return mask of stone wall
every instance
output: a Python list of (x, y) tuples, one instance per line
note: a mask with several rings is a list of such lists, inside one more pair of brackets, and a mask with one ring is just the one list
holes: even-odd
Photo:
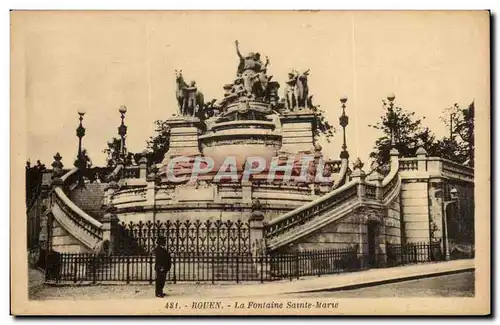
[(385, 221), (385, 226), (386, 244), (401, 244), (401, 233), (402, 235), (401, 227), (400, 198), (399, 196), (388, 206)]
[(348, 216), (337, 222), (332, 223), (313, 233), (305, 238), (301, 239), (297, 244), (293, 245), (293, 251), (298, 251), (322, 249), (335, 249), (351, 247), (357, 244), (361, 245), (366, 244), (366, 227), (360, 223), (358, 216), (358, 212), (354, 211)]
[(406, 243), (429, 242), (430, 238), (429, 217), (428, 186), (427, 180), (423, 179), (414, 179), (412, 180), (404, 180), (402, 184), (401, 199), (403, 219), (404, 236)]
[(101, 183), (88, 183), (81, 187), (77, 187), (72, 191), (70, 193), (69, 198), (79, 207), (88, 214), (94, 218), (100, 221), (103, 217), (104, 213), (101, 208), (104, 201), (104, 195), (105, 197), (104, 189), (107, 184)]
[(62, 253), (86, 253), (89, 251), (79, 241), (70, 234), (62, 227), (60, 225), (55, 219), (52, 225), (52, 250)]

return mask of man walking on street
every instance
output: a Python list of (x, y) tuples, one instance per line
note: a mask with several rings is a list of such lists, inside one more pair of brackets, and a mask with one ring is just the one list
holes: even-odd
[(165, 284), (167, 272), (171, 269), (171, 257), (165, 247), (166, 243), (166, 239), (159, 235), (157, 242), (158, 246), (155, 249), (155, 269), (156, 273), (155, 288), (155, 296), (161, 298), (165, 297), (163, 290)]

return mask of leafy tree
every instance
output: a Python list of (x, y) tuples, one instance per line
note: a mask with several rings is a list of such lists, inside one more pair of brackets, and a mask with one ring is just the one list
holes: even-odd
[(148, 163), (153, 164), (160, 163), (163, 159), (165, 154), (169, 148), (169, 136), (170, 130), (166, 122), (167, 121), (158, 120), (154, 122), (155, 124), (155, 129), (156, 135), (150, 137), (147, 141), (147, 147), (144, 153), (148, 160)]
[[(107, 143), (108, 147), (102, 151), (107, 155), (107, 166), (112, 167), (116, 166), (120, 160), (121, 143), (121, 139), (114, 137)], [(142, 155), (130, 152), (127, 152), (125, 158), (124, 165), (130, 165), (135, 163), (137, 164)]]
[(417, 117), (414, 112), (410, 112), (394, 104), (391, 115), (390, 104), (383, 100), (383, 105), (385, 112), (378, 123), (369, 126), (380, 131), (382, 134), (375, 142), (374, 149), (370, 154), (370, 158), (374, 158), (379, 166), (387, 166), (390, 159), (391, 141), (391, 125), (394, 125), (394, 137), (395, 147), (399, 152), (400, 156), (407, 157), (416, 155), (416, 151), (421, 144), (431, 156), (436, 150), (435, 137), (431, 130), (423, 125), (423, 121), (426, 117)]
[(41, 189), (43, 171), (46, 171), (46, 166), (39, 161), (38, 159), (35, 166), (31, 166), (31, 162), (28, 160), (25, 167), (26, 195), (26, 204), (28, 209), (29, 206), (40, 192), (40, 187)]
[(336, 131), (335, 127), (334, 127), (329, 123), (324, 114), (324, 110), (321, 109), (319, 105), (315, 105), (311, 107), (311, 109), (315, 116), (314, 122), (315, 124), (314, 132), (313, 136), (318, 137), (323, 134), (328, 143), (330, 143), (331, 139)]
[[(441, 118), (450, 131), (450, 137), (444, 139), (442, 140), (447, 143), (443, 146), (443, 157), (473, 167), (474, 165), (474, 148), (475, 150), (474, 132), (475, 105), (473, 101), (467, 108), (463, 109), (456, 103), (451, 107), (444, 110), (444, 114)], [(445, 149), (450, 150), (447, 153)]]

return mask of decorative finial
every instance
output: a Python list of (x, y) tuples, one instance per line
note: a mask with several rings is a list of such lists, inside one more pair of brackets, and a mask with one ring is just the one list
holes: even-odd
[(357, 169), (361, 170), (363, 168), (364, 164), (359, 157), (358, 157), (353, 164), (353, 168), (356, 170)]
[(420, 137), (417, 141), (417, 147), (418, 147), (416, 151), (416, 155), (418, 156), (427, 155), (427, 152), (424, 147), (424, 142)]
[(125, 114), (127, 111), (127, 107), (125, 105), (121, 105), (119, 109), (119, 112), (123, 114)]
[(393, 102), (395, 100), (395, 96), (394, 93), (390, 93), (387, 97), (387, 99), (391, 102)]
[(346, 103), (348, 99), (347, 96), (343, 96), (340, 98), (340, 102), (344, 104), (345, 103)]

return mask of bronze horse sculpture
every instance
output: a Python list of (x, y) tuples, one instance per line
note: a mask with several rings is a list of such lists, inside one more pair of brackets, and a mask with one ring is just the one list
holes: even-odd
[(199, 109), (201, 109), (204, 105), (204, 98), (203, 93), (197, 90), (196, 84), (194, 80), (188, 85), (185, 81), (182, 74), (182, 70), (175, 70), (176, 74), (176, 98), (178, 102), (179, 111), (182, 116), (189, 116), (194, 117)]
[(309, 69), (302, 74), (298, 74), (296, 78), (295, 91), (296, 98), (297, 102), (297, 107), (302, 108), (309, 108), (310, 103), (310, 100), (308, 96), (309, 91), (308, 87), (307, 78), (310, 70)]

